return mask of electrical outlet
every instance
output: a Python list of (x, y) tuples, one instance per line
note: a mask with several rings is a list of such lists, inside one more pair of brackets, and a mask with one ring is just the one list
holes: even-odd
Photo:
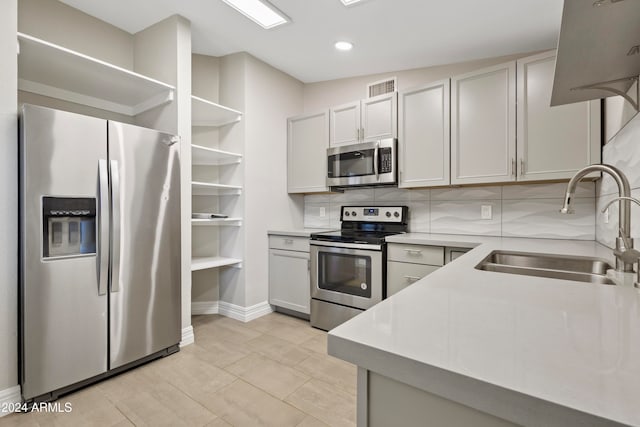
[(319, 210), (319, 216), (321, 217), (325, 217), (326, 215), (326, 208), (324, 207), (320, 207)]
[(490, 205), (482, 205), (481, 208), (481, 219), (486, 220), (491, 220), (492, 218), (492, 206)]
[(609, 210), (608, 208), (604, 211), (603, 216), (604, 214), (604, 223), (607, 224), (609, 223)]

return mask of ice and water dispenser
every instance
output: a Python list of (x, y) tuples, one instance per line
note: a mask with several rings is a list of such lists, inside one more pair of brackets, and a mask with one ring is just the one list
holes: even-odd
[(96, 198), (73, 198), (43, 197), (42, 205), (43, 213), (43, 258), (63, 257), (92, 254), (96, 253)]

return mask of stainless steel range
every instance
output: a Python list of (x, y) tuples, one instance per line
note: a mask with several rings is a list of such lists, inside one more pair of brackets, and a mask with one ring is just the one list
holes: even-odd
[(328, 331), (376, 304), (386, 297), (386, 236), (407, 232), (408, 207), (404, 206), (342, 206), (341, 211), (341, 231), (311, 234), (311, 326)]

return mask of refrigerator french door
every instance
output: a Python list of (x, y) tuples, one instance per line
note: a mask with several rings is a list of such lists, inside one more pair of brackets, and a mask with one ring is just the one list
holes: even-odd
[(22, 391), (24, 400), (54, 398), (76, 386), (102, 378), (136, 363), (176, 351), (180, 338), (180, 234), (179, 145), (175, 136), (135, 126), (26, 104), (22, 109), (20, 124), (20, 368)]

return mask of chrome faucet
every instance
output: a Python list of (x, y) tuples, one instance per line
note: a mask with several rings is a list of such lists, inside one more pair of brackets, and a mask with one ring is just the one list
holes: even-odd
[(568, 184), (563, 207), (559, 212), (565, 214), (570, 214), (574, 213), (571, 204), (577, 185), (585, 176), (593, 172), (603, 172), (609, 174), (615, 181), (618, 187), (619, 197), (613, 201), (619, 201), (619, 235), (616, 240), (616, 247), (614, 254), (616, 257), (616, 270), (620, 272), (633, 272), (633, 262), (629, 262), (634, 254), (633, 244), (633, 240), (630, 236), (631, 229), (630, 226), (630, 204), (631, 194), (629, 182), (625, 175), (618, 169), (613, 166), (604, 164), (595, 164), (583, 168), (577, 172), (571, 179)]

